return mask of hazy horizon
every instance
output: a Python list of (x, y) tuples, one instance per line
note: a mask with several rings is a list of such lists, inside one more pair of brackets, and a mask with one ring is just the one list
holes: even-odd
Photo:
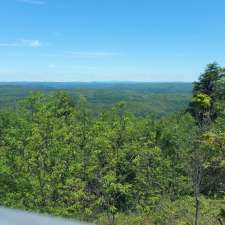
[(1, 81), (0, 79), (0, 83), (192, 83), (195, 81), (147, 81), (129, 80), (101, 80), (83, 81), (46, 81), (36, 80), (32, 81), (26, 80), (22, 81), (17, 80), (7, 81)]

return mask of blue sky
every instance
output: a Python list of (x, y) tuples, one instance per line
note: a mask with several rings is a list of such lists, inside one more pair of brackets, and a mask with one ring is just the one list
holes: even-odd
[(149, 81), (195, 81), (206, 64), (215, 61), (225, 66), (225, 0), (219, 0), (112, 0), (0, 0), (0, 81), (108, 81), (112, 80)]

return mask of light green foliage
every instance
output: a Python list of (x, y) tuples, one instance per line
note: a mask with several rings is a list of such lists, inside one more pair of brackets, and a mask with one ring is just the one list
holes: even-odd
[[(137, 214), (139, 213), (134, 213), (126, 214), (122, 213), (118, 214), (117, 223), (119, 225), (179, 225), (193, 225), (194, 203), (194, 199), (190, 197), (181, 197), (179, 200), (173, 201), (167, 198), (162, 198), (156, 208), (147, 213)], [(219, 218), (223, 218), (223, 211), (219, 209), (224, 207), (224, 201), (212, 200), (205, 198), (201, 198), (202, 206), (202, 210), (201, 225), (220, 225), (218, 219)], [(103, 214), (99, 219), (94, 222), (101, 225), (107, 224), (107, 217)]]
[(210, 107), (211, 105), (211, 99), (208, 95), (201, 93), (200, 93), (196, 95), (193, 100), (196, 105), (197, 106), (202, 107), (200, 108), (206, 109)]

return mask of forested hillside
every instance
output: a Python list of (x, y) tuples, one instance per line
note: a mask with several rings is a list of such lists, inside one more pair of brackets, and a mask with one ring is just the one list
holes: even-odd
[(186, 108), (191, 98), (192, 84), (190, 83), (146, 83), (124, 82), (96, 82), (84, 83), (80, 82), (70, 83), (59, 83), (25, 82), (16, 82), (14, 83), (0, 83), (0, 106), (9, 107), (16, 105), (19, 100), (35, 92), (43, 92), (49, 95), (61, 90), (65, 91), (77, 101), (78, 101), (80, 96), (85, 96), (91, 109), (92, 115), (97, 115), (102, 112), (111, 108), (119, 101), (125, 101), (127, 111), (133, 113), (137, 116), (144, 116), (151, 113), (159, 117), (183, 110)]
[[(192, 98), (188, 95), (189, 86), (185, 91), (183, 88), (165, 92), (162, 96), (162, 90), (149, 93), (149, 86), (138, 84), (133, 92), (128, 84), (124, 84), (118, 88), (118, 92), (112, 92), (112, 88), (104, 88), (103, 98), (96, 88), (79, 90), (79, 98), (74, 96), (69, 92), (60, 91), (35, 93), (19, 101), (13, 108), (2, 108), (0, 115), (0, 204), (7, 207), (12, 207), (64, 216), (92, 222), (98, 224), (119, 225), (192, 225), (225, 225), (225, 81), (225, 70), (216, 64), (210, 64), (194, 85)], [(93, 108), (93, 104), (106, 104), (110, 102), (104, 110), (97, 110)], [(178, 105), (180, 100), (183, 104), (172, 111), (168, 105), (173, 101)], [(155, 100), (153, 107), (158, 107), (162, 104), (167, 105), (159, 109), (148, 109)], [(2, 94), (8, 88), (4, 85), (0, 86)], [(113, 104), (125, 94), (124, 101)], [(158, 111), (163, 111), (164, 118), (157, 116)], [(20, 88), (16, 85), (15, 91), (22, 93)], [(21, 96), (27, 96), (26, 90)], [(157, 112), (153, 116), (151, 112)], [(146, 109), (144, 113), (139, 112)], [(164, 113), (168, 110), (170, 114)]]

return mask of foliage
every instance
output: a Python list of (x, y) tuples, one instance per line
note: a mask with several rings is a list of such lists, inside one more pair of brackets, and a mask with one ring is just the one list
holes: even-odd
[(18, 101), (30, 95), (31, 93), (40, 91), (50, 95), (61, 90), (65, 90), (74, 100), (79, 101), (80, 96), (85, 96), (91, 108), (91, 113), (95, 116), (100, 114), (101, 112), (109, 110), (118, 102), (123, 101), (127, 103), (127, 111), (131, 112), (140, 117), (145, 116), (149, 114), (153, 114), (159, 117), (171, 114), (178, 111), (185, 110), (191, 98), (192, 83), (137, 83), (133, 82), (129, 83), (123, 82), (88, 82), (84, 83), (80, 82), (64, 83), (40, 83), (42, 82), (26, 83), (21, 82), (15, 83), (0, 83), (0, 107), (2, 106), (11, 108), (15, 106)]
[[(218, 218), (222, 220), (225, 189), (225, 180), (223, 175), (225, 171), (225, 136), (224, 87), (223, 79), (221, 75), (222, 68), (214, 64), (209, 66), (198, 82), (194, 85), (193, 99), (186, 113), (182, 111), (163, 117), (155, 116), (151, 114), (138, 116), (130, 111), (130, 101), (122, 101), (110, 107), (112, 102), (103, 110), (96, 112), (92, 104), (84, 97), (77, 98), (65, 91), (35, 93), (25, 98), (12, 108), (0, 110), (0, 205), (47, 213), (110, 225), (121, 224), (172, 224), (183, 225), (192, 224), (195, 211), (194, 203), (197, 199), (201, 204), (201, 217), (200, 224), (216, 224)], [(137, 83), (136, 89), (140, 90), (141, 95), (148, 90), (149, 86), (140, 87)], [(191, 196), (196, 192), (195, 199)], [(108, 100), (104, 95), (103, 99)], [(131, 97), (130, 92), (127, 97)]]

